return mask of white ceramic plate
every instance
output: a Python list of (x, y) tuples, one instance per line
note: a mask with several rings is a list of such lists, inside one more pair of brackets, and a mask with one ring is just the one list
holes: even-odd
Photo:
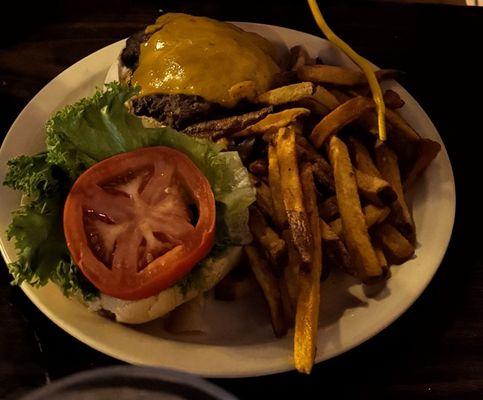
[[(255, 297), (236, 303), (210, 302), (207, 314), (209, 332), (203, 335), (191, 336), (171, 336), (163, 330), (160, 321), (135, 328), (121, 325), (90, 312), (77, 301), (64, 298), (52, 283), (38, 290), (25, 284), (21, 287), (35, 305), (62, 329), (86, 344), (111, 356), (131, 363), (167, 367), (211, 377), (240, 377), (261, 375), (285, 371), (293, 369), (291, 333), (281, 340), (274, 339), (262, 299)], [(389, 325), (415, 301), (431, 280), (443, 257), (451, 235), (455, 211), (455, 190), (452, 170), (444, 145), (442, 151), (428, 169), (411, 194), (419, 244), (415, 258), (401, 266), (392, 268), (393, 275), (383, 290), (377, 293), (370, 293), (348, 276), (335, 274), (322, 284), (321, 317), (320, 321), (317, 362), (328, 359), (348, 350), (367, 340)], [(21, 154), (32, 154), (44, 149), (44, 123), (54, 111), (85, 96), (91, 95), (96, 86), (101, 86), (109, 69), (117, 57), (123, 45), (121, 41), (98, 51), (80, 61), (55, 78), (34, 97), (21, 113), (9, 131), (0, 151), (0, 180), (4, 178), (7, 160)], [(314, 36), (280, 27), (247, 23), (237, 24), (288, 47), (298, 44), (304, 44), (313, 56), (320, 55), (328, 63), (352, 66), (351, 62), (326, 41)], [(406, 103), (402, 111), (403, 116), (424, 136), (443, 143), (431, 121), (415, 100), (397, 83), (393, 82), (388, 85), (398, 91)], [(4, 233), (11, 219), (10, 213), (19, 205), (19, 194), (0, 186), (0, 212), (1, 250), (7, 263), (15, 259), (13, 244), (7, 241)]]

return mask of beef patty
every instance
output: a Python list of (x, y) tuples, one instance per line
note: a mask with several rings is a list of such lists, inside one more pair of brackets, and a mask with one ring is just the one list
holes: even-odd
[[(175, 94), (155, 94), (144, 96), (133, 100), (132, 105), (133, 111), (135, 115), (150, 117), (165, 125), (181, 130), (190, 125), (204, 120), (218, 118), (224, 115), (223, 107), (215, 103), (207, 101), (200, 96), (195, 95)], [(148, 40), (150, 35), (140, 30), (127, 39), (126, 45), (121, 54), (120, 58), (121, 64), (133, 72), (138, 66), (141, 44)]]

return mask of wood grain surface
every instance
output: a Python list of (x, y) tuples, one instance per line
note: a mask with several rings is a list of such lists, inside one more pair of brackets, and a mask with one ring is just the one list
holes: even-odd
[[(454, 169), (457, 186), (457, 216), (452, 241), (440, 269), (426, 291), (404, 315), (379, 335), (353, 350), (317, 366), (310, 377), (289, 373), (250, 379), (213, 380), (242, 399), (270, 398), (411, 399), (483, 399), (483, 268), (481, 234), (481, 203), (482, 111), (483, 65), (481, 59), (483, 12), (481, 8), (367, 2), (325, 1), (323, 6), (332, 27), (358, 51), (380, 66), (405, 70), (406, 76), (402, 82), (432, 118), (447, 146)], [(2, 139), (18, 114), (35, 93), (65, 68), (91, 53), (142, 28), (156, 17), (159, 9), (188, 12), (228, 20), (253, 21), (279, 25), (318, 34), (303, 1), (162, 1), (47, 1), (31, 4), (17, 1), (8, 12), (2, 10), (0, 18), (0, 133)], [(37, 310), (18, 288), (11, 287), (6, 269), (2, 263), (0, 272), (0, 398), (18, 398), (22, 393), (74, 372), (119, 362), (87, 347), (58, 328)]]

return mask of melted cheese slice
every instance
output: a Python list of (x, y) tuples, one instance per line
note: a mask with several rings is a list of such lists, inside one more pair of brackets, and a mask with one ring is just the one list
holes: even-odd
[(133, 73), (132, 83), (141, 87), (141, 95), (160, 93), (198, 95), (209, 101), (215, 102), (227, 107), (234, 106), (236, 101), (229, 96), (229, 89), (237, 83), (249, 80), (254, 81), (257, 93), (262, 93), (270, 89), (274, 76), (279, 70), (275, 48), (269, 41), (254, 33), (247, 32), (231, 24), (210, 19), (183, 14), (167, 13), (158, 18), (155, 24), (147, 27), (145, 33), (152, 34), (148, 41), (142, 44), (138, 67)]

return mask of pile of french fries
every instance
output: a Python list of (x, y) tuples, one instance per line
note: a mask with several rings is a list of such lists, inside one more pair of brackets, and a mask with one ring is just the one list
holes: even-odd
[[(244, 249), (250, 272), (243, 275), (238, 271), (227, 277), (216, 288), (217, 298), (232, 300), (245, 295), (258, 284), (267, 301), (274, 333), (278, 337), (285, 335), (290, 327), (294, 326), (294, 363), (299, 372), (309, 373), (314, 363), (317, 339), (321, 281), (335, 268), (339, 268), (366, 284), (382, 281), (390, 276), (390, 265), (403, 263), (414, 255), (416, 239), (415, 225), (405, 195), (440, 151), (440, 144), (422, 137), (395, 111), (405, 103), (395, 91), (385, 90), (384, 97), (387, 109), (388, 139), (384, 142), (379, 142), (375, 109), (365, 77), (361, 72), (323, 64), (310, 58), (303, 47), (297, 46), (291, 49), (291, 66), (281, 76), (279, 86), (265, 93), (253, 93), (253, 85), (243, 82), (230, 90), (231, 95), (260, 107), (261, 111), (224, 119), (214, 123), (218, 130), (203, 132), (229, 149), (237, 149), (250, 172), (257, 192), (257, 200), (250, 210), (250, 227), (254, 241)], [(397, 77), (397, 71), (382, 70), (376, 73), (379, 80)]]

